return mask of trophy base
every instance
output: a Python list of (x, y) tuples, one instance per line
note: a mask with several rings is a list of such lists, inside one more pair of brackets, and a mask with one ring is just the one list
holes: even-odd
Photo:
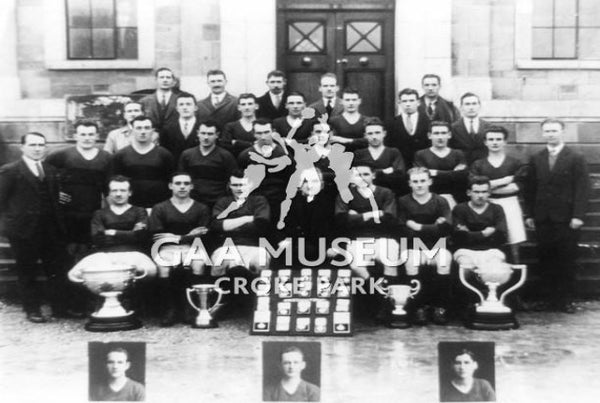
[(191, 328), (202, 329), (218, 328), (218, 324), (216, 321), (212, 320), (211, 320), (207, 323), (198, 324), (200, 323), (194, 323)]
[(392, 314), (389, 316), (389, 320), (387, 324), (388, 328), (399, 329), (405, 329), (411, 327), (411, 325), (406, 314), (404, 315), (400, 315)]
[(519, 324), (513, 312), (497, 313), (493, 313), (471, 312), (466, 322), (466, 327), (477, 330), (510, 330), (519, 328)]
[(142, 325), (141, 321), (135, 317), (133, 312), (130, 312), (127, 316), (113, 317), (96, 317), (92, 315), (84, 327), (86, 331), (95, 332), (106, 332), (121, 331), (134, 330), (140, 328)]

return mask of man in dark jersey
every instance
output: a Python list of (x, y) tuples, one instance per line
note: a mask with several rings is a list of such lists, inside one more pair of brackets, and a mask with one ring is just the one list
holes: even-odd
[(289, 92), (286, 97), (286, 108), (288, 111), (288, 115), (273, 120), (272, 125), (273, 131), (279, 133), (282, 138), (286, 138), (288, 134), (294, 127), (295, 131), (293, 139), (302, 143), (306, 143), (312, 131), (312, 119), (305, 119), (306, 107), (306, 103), (304, 94), (297, 92)]
[(292, 346), (285, 349), (281, 354), (281, 364), (282, 376), (278, 383), (266, 386), (264, 390), (263, 401), (275, 401), (316, 402), (320, 401), (320, 388), (316, 385), (302, 379), (301, 375), (306, 366), (303, 352), (298, 347)]
[(179, 160), (178, 171), (184, 171), (190, 174), (193, 184), (191, 195), (193, 199), (206, 205), (211, 208), (218, 199), (226, 195), (228, 181), (231, 174), (237, 168), (237, 164), (231, 153), (225, 149), (217, 145), (219, 137), (219, 129), (215, 121), (205, 121), (200, 124), (198, 131), (198, 136), (200, 143), (198, 147), (184, 151)]
[(342, 104), (345, 110), (338, 116), (333, 117), (328, 121), (334, 133), (331, 137), (331, 143), (339, 143), (345, 146), (347, 151), (353, 151), (367, 147), (367, 141), (364, 137), (365, 121), (365, 117), (360, 113), (359, 108), (362, 100), (357, 90), (352, 88), (345, 88), (342, 92)]
[(254, 143), (253, 124), (257, 117), (257, 112), (259, 109), (256, 96), (250, 93), (243, 93), (238, 98), (238, 110), (241, 115), (240, 119), (225, 124), (222, 135), (219, 140), (219, 145), (231, 152), (236, 158), (240, 152), (250, 147)]
[(107, 382), (91, 390), (90, 400), (95, 401), (145, 401), (145, 389), (143, 385), (127, 377), (126, 374), (131, 365), (128, 352), (122, 348), (113, 348), (106, 354), (106, 360)]
[(156, 204), (169, 198), (170, 194), (168, 186), (170, 176), (174, 170), (175, 164), (173, 157), (169, 151), (162, 147), (156, 145), (152, 142), (153, 124), (149, 118), (141, 116), (136, 118), (132, 121), (133, 139), (131, 145), (119, 151), (114, 155), (112, 163), (112, 174), (130, 177), (132, 190), (132, 204), (146, 208), (150, 208)]
[(171, 198), (154, 206), (149, 219), (149, 230), (153, 237), (152, 257), (158, 265), (159, 283), (159, 296), (163, 310), (161, 326), (165, 327), (172, 326), (176, 321), (178, 312), (182, 315), (187, 305), (184, 298), (186, 283), (202, 281), (199, 277), (203, 275), (208, 258), (207, 253), (203, 258), (192, 259), (190, 252), (194, 245), (194, 254), (205, 251), (201, 243), (196, 251), (194, 240), (207, 233), (210, 220), (210, 210), (207, 206), (192, 199), (190, 193), (193, 187), (192, 180), (189, 174), (176, 172), (172, 177), (168, 186), (172, 193)]
[[(402, 197), (398, 200), (398, 217), (400, 224), (406, 226), (406, 233), (409, 240), (408, 249), (401, 252), (401, 259), (405, 264), (406, 274), (409, 280), (418, 278), (423, 286), (422, 290), (413, 300), (413, 323), (424, 326), (427, 322), (426, 305), (430, 304), (433, 308), (433, 322), (442, 325), (447, 323), (447, 311), (450, 300), (451, 283), (450, 278), (450, 269), (452, 257), (446, 246), (446, 237), (450, 234), (451, 224), (451, 213), (447, 201), (441, 196), (431, 193), (430, 189), (432, 182), (428, 169), (421, 167), (415, 167), (408, 171), (411, 193)], [(435, 267), (436, 273), (420, 270), (423, 266)]]

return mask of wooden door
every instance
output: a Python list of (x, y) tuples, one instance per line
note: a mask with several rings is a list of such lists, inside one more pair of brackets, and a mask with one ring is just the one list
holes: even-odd
[(337, 75), (340, 88), (347, 86), (354, 87), (360, 92), (362, 99), (361, 113), (368, 116), (378, 116), (385, 119), (392, 117), (394, 112), (394, 82), (393, 71), (394, 67), (393, 42), (394, 35), (392, 11), (370, 10), (352, 11), (336, 10), (303, 11), (297, 10), (280, 10), (278, 17), (278, 68), (286, 73), (289, 89), (304, 92), (309, 103), (320, 98), (318, 90), (320, 76), (329, 71)]

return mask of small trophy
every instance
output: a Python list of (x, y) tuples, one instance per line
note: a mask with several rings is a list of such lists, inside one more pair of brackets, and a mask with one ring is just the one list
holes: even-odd
[(404, 308), (409, 298), (413, 297), (420, 291), (421, 285), (419, 281), (414, 278), (410, 283), (414, 286), (404, 285), (391, 285), (387, 287), (388, 298), (394, 306), (388, 325), (392, 328), (404, 328), (411, 327), (407, 319), (407, 313)]
[[(212, 316), (212, 314), (221, 306), (220, 302), (222, 298), (222, 290), (213, 284), (196, 284), (191, 287), (186, 289), (187, 299), (190, 305), (199, 312), (192, 327), (197, 328), (214, 328), (219, 326)], [(218, 294), (217, 298), (212, 307), (209, 308), (208, 297), (211, 292), (215, 292)], [(194, 293), (198, 295), (199, 303), (199, 308), (193, 301), (192, 296)]]
[[(471, 313), (466, 325), (470, 328), (482, 330), (505, 330), (518, 328), (519, 326), (513, 311), (507, 306), (504, 303), (506, 296), (523, 285), (526, 279), (527, 268), (526, 265), (512, 265), (502, 261), (493, 260), (485, 263), (477, 267), (462, 265), (459, 266), (459, 277), (462, 283), (469, 289), (476, 293), (480, 298), (481, 302), (476, 305), (475, 310)], [(500, 297), (497, 296), (497, 289), (509, 281), (514, 271), (520, 270), (520, 278), (516, 283), (504, 291)], [(468, 281), (466, 273), (473, 273), (476, 278), (488, 288), (487, 299), (482, 292)]]

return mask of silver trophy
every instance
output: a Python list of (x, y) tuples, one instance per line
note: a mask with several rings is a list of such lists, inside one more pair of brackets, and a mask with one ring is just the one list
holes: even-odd
[[(212, 315), (218, 308), (222, 306), (221, 301), (223, 293), (222, 290), (213, 284), (196, 284), (186, 290), (187, 299), (189, 303), (194, 309), (198, 311), (198, 314), (193, 325), (194, 328), (214, 328), (219, 326)], [(208, 298), (210, 293), (217, 293), (217, 298), (213, 305), (210, 308)], [(195, 304), (192, 298), (193, 294), (197, 294), (199, 302), (199, 307)]]
[(388, 325), (393, 328), (406, 328), (410, 326), (407, 319), (407, 313), (404, 308), (409, 299), (415, 296), (421, 290), (421, 284), (418, 280), (414, 279), (411, 282), (412, 287), (408, 285), (391, 285), (387, 287), (387, 295), (394, 308), (393, 308)]
[[(505, 305), (505, 298), (511, 293), (523, 285), (527, 276), (527, 265), (512, 265), (502, 261), (493, 260), (482, 264), (477, 267), (462, 265), (459, 266), (459, 277), (463, 285), (478, 295), (480, 300), (467, 323), (468, 327), (484, 330), (500, 330), (517, 328), (519, 326), (512, 309)], [(497, 290), (501, 286), (507, 283), (511, 279), (513, 272), (518, 270), (520, 273), (519, 280), (514, 284), (503, 292), (499, 298)], [(477, 279), (487, 287), (488, 291), (486, 296), (476, 287), (470, 283), (468, 277)], [(472, 272), (472, 276), (467, 275)]]

